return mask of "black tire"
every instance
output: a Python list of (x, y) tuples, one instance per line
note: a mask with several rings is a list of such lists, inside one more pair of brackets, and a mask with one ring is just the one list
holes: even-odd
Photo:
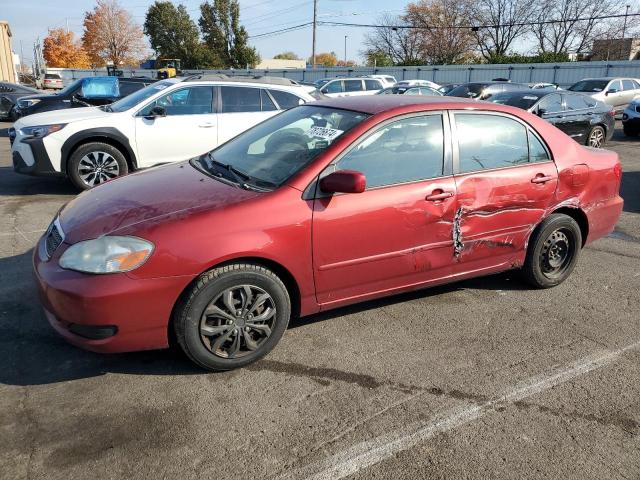
[(623, 132), (625, 136), (632, 137), (637, 137), (640, 133), (640, 129), (637, 127), (632, 127), (631, 125), (625, 124), (623, 122)]
[(596, 148), (601, 148), (605, 145), (606, 141), (606, 132), (604, 128), (599, 125), (595, 125), (597, 126), (592, 127), (587, 137), (585, 145), (590, 146)]
[[(285, 332), (291, 315), (291, 301), (286, 287), (276, 274), (261, 266), (253, 264), (232, 264), (203, 273), (182, 297), (174, 310), (172, 322), (178, 344), (190, 360), (203, 368), (214, 371), (224, 371), (242, 367), (263, 357), (273, 349)], [(239, 290), (249, 286), (255, 294), (261, 291), (270, 297), (260, 306), (263, 317), (271, 313), (268, 309), (272, 307), (273, 315), (257, 328), (252, 328), (249, 323), (251, 315), (246, 305), (251, 303), (251, 297), (245, 302), (245, 298), (234, 293), (235, 289)], [(204, 313), (227, 302), (220, 298), (232, 289), (231, 301), (241, 300), (232, 307), (243, 313), (234, 317), (235, 321), (225, 320), (215, 312), (208, 315)], [(205, 335), (203, 328), (214, 330), (227, 328), (218, 334)], [(237, 340), (239, 346), (234, 355), (232, 352)], [(264, 325), (268, 325), (269, 334), (267, 335)], [(256, 302), (260, 294), (252, 297)], [(220, 310), (230, 311), (223, 306)], [(218, 348), (214, 346), (220, 341)]]
[[(525, 262), (522, 270), (525, 281), (538, 288), (550, 288), (563, 282), (572, 272), (578, 259), (582, 244), (582, 236), (580, 228), (574, 219), (564, 214), (552, 214), (540, 223), (531, 236)], [(562, 248), (563, 243), (567, 245), (566, 252)], [(556, 250), (552, 248), (555, 244)]]
[[(67, 166), (67, 175), (75, 186), (81, 190), (87, 190), (107, 181), (128, 174), (128, 167), (126, 159), (123, 153), (117, 148), (109, 144), (101, 142), (91, 142), (82, 145), (75, 150), (70, 157)], [(94, 176), (88, 175), (89, 170), (87, 165), (94, 162), (96, 167)]]

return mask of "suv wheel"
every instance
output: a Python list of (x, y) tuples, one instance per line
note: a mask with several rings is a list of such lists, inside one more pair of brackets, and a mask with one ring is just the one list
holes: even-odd
[(600, 148), (604, 145), (606, 138), (606, 133), (603, 127), (599, 126), (594, 126), (589, 133), (586, 145), (592, 147), (596, 148)]
[(75, 186), (82, 190), (86, 190), (128, 173), (128, 168), (126, 160), (124, 156), (120, 150), (110, 144), (99, 142), (93, 142), (82, 145), (74, 151), (69, 160), (67, 172), (69, 177)]

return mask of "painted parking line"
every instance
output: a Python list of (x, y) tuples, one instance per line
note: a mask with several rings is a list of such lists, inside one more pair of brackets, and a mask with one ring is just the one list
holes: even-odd
[(569, 364), (561, 368), (532, 377), (506, 390), (499, 395), (485, 402), (462, 405), (442, 412), (431, 419), (357, 444), (342, 452), (306, 466), (285, 473), (278, 478), (282, 480), (304, 478), (311, 480), (334, 480), (347, 477), (392, 457), (400, 452), (408, 450), (440, 433), (448, 431), (471, 422), (494, 411), (498, 407), (518, 402), (606, 366), (614, 362), (626, 353), (640, 348), (640, 340), (619, 349), (600, 351)]

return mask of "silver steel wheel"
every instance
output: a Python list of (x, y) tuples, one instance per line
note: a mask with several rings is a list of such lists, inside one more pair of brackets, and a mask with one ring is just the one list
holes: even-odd
[(226, 289), (213, 300), (205, 309), (201, 317), (199, 330), (202, 341), (206, 348), (216, 356), (229, 359), (242, 357), (256, 351), (270, 336), (275, 322), (276, 308), (275, 303), (271, 295), (261, 288), (253, 285), (240, 285)]
[(93, 151), (82, 157), (78, 164), (78, 174), (80, 178), (87, 186), (92, 187), (110, 180), (119, 176), (120, 170), (117, 160), (111, 154), (101, 151)]
[(589, 136), (589, 146), (596, 148), (600, 148), (604, 142), (604, 131), (600, 128), (594, 128), (591, 132)]

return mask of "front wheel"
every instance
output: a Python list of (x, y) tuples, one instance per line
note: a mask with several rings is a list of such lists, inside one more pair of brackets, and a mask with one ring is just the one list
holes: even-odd
[(582, 245), (582, 237), (580, 228), (574, 219), (564, 214), (552, 214), (541, 223), (531, 236), (523, 270), (524, 277), (532, 285), (539, 288), (547, 288), (555, 286), (566, 280), (573, 270), (577, 261)]
[(291, 313), (290, 297), (284, 284), (272, 271), (256, 264), (233, 264), (213, 269), (203, 274), (179, 302), (173, 316), (173, 325), (178, 343), (187, 356), (198, 365), (211, 371), (224, 371), (244, 366), (261, 358), (273, 349), (286, 330)]
[(81, 190), (86, 190), (128, 173), (128, 168), (126, 160), (122, 152), (117, 148), (109, 144), (100, 142), (90, 142), (79, 147), (74, 151), (69, 160), (67, 171), (69, 177), (74, 185)]
[(606, 138), (606, 133), (603, 127), (599, 126), (594, 126), (589, 133), (586, 144), (588, 146), (596, 148), (600, 148), (604, 146)]

